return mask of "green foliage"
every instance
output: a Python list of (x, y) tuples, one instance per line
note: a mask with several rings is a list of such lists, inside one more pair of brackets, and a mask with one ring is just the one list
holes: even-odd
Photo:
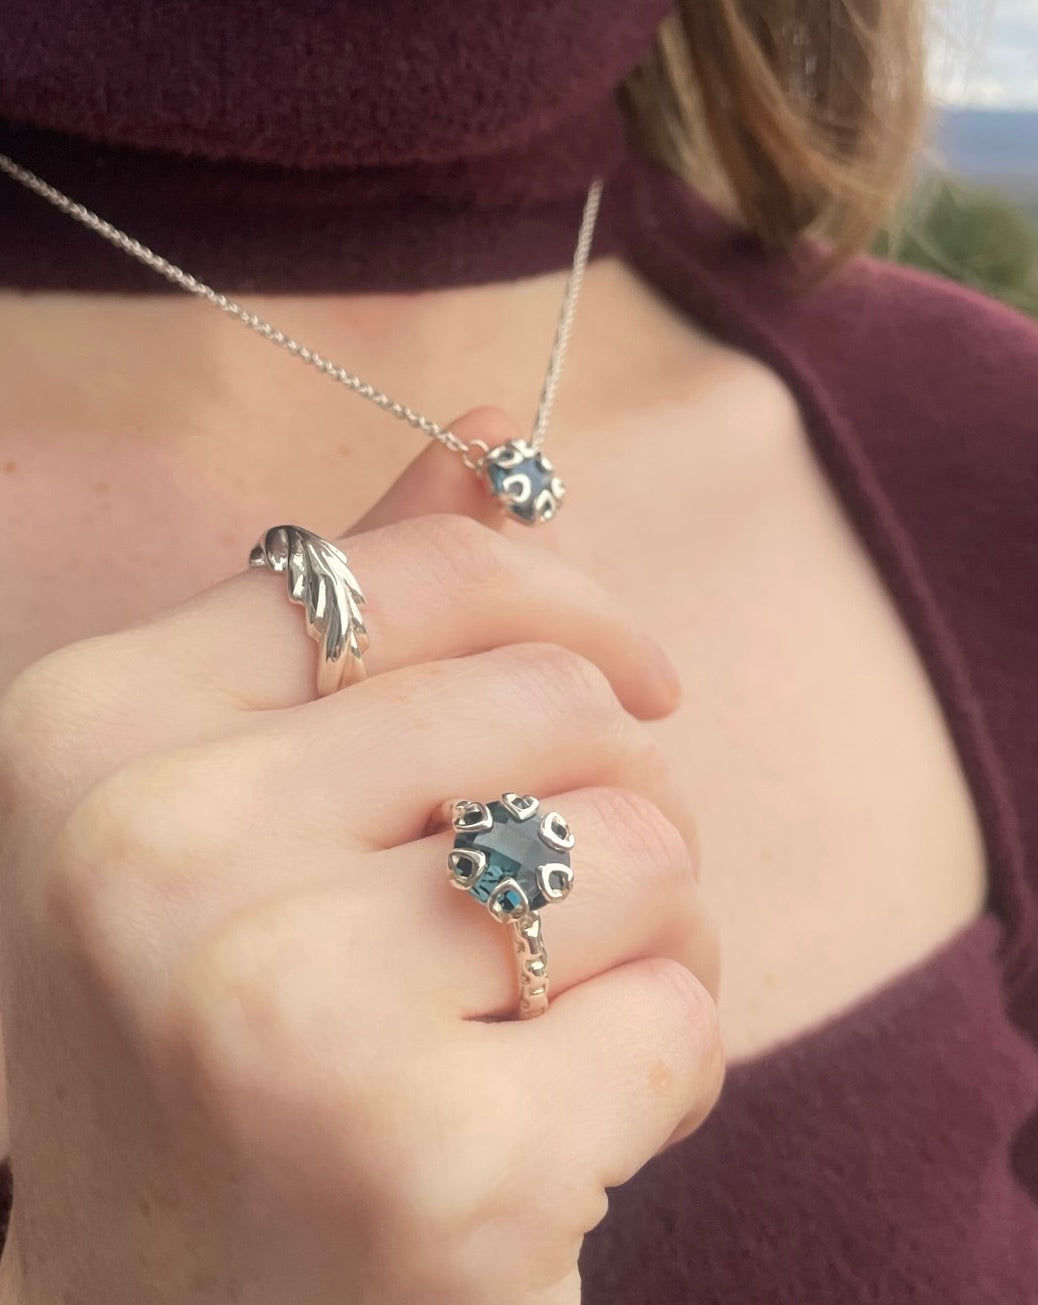
[(934, 176), (921, 183), (901, 214), (879, 236), (874, 247), (876, 253), (967, 284), (1038, 317), (1038, 224), (1002, 193), (972, 185), (948, 176)]

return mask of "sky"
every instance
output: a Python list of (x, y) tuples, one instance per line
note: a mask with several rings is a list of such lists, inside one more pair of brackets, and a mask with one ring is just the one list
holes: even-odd
[(996, 107), (1025, 107), (1038, 110), (1038, 0), (936, 0), (931, 9), (934, 24), (931, 80), (935, 95), (941, 102)]

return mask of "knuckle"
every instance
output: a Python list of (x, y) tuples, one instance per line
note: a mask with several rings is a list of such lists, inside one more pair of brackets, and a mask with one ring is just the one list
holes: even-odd
[[(367, 1099), (380, 1083), (379, 1039), (330, 1066), (324, 1062), (332, 1029), (350, 1024), (352, 1008), (363, 999), (350, 993), (337, 949), (328, 948), (321, 933), (325, 898), (302, 894), (263, 899), (245, 908), (196, 943), (179, 968), (169, 999), (168, 1022), (177, 1058), (204, 1087), (222, 1094), (251, 1095), (260, 1087), (269, 1104), (315, 1117), (334, 1103), (336, 1110), (364, 1113)], [(333, 922), (337, 941), (348, 954), (358, 949), (363, 922), (336, 912)]]
[(132, 646), (123, 634), (96, 636), (52, 651), (19, 673), (0, 699), (0, 800), (10, 803), (13, 799), (32, 807), (35, 799), (63, 796), (82, 789), (85, 781), (100, 770), (105, 756), (126, 726), (134, 684)]
[(22, 671), (9, 685), (0, 700), (0, 784), (6, 799), (21, 798), (43, 790), (48, 784), (48, 770), (52, 763), (68, 746), (70, 673), (75, 664), (75, 654), (70, 648), (48, 655)]
[(445, 513), (419, 518), (413, 525), (422, 556), (428, 561), (430, 554), (446, 572), (448, 585), (465, 590), (475, 585), (481, 586), (507, 571), (505, 542), (498, 533), (472, 518), (464, 515)]
[(254, 938), (244, 925), (236, 922), (197, 944), (180, 969), (170, 1001), (170, 1014), (184, 1047), (195, 1053), (201, 1067), (216, 1069), (222, 1060), (215, 1052), (229, 1050), (233, 1028), (243, 1017), (256, 1019), (261, 1026), (269, 1027), (269, 1016), (275, 995), (275, 986), (263, 983), (264, 969), (260, 963)]
[(73, 809), (56, 836), (50, 874), (45, 887), (45, 902), (50, 920), (77, 936), (98, 915), (103, 898), (117, 878), (152, 864), (156, 855), (156, 832), (162, 821), (161, 792), (141, 774), (143, 767), (135, 766), (117, 770), (94, 786)]
[(51, 708), (49, 671), (45, 667), (46, 659), (23, 670), (13, 679), (0, 699), (0, 751), (5, 757), (35, 733), (35, 726), (50, 714)]
[(668, 859), (665, 848), (660, 860), (662, 868), (673, 868), (682, 880), (689, 875), (698, 883), (701, 875), (699, 829), (684, 795), (675, 785), (672, 763), (643, 724), (625, 716), (623, 720), (623, 730), (615, 754), (607, 759), (600, 772), (598, 781), (602, 786), (628, 790), (633, 782), (637, 793), (653, 794), (659, 814), (670, 826), (665, 835), (670, 839), (680, 839), (681, 846), (674, 858)]
[[(580, 1236), (569, 1231), (572, 1221), (588, 1214), (592, 1203), (583, 1199), (578, 1214), (570, 1203), (561, 1219), (556, 1196), (544, 1188), (540, 1173), (516, 1141), (502, 1148), (502, 1139), (486, 1119), (480, 1123), (457, 1109), (457, 1091), (440, 1093), (440, 1103), (431, 1114), (428, 1093), (416, 1101), (413, 1092), (406, 1113), (419, 1115), (420, 1126), (406, 1131), (403, 1149), (398, 1139), (392, 1144), (375, 1186), (380, 1207), (386, 1213), (381, 1224), (395, 1244), (412, 1256), (411, 1261), (451, 1288), (445, 1299), (485, 1300), (488, 1262), (494, 1262), (507, 1280), (553, 1281), (575, 1261)], [(496, 1113), (499, 1119), (518, 1120), (517, 1106), (507, 1091)], [(506, 1245), (496, 1244), (502, 1228), (508, 1230)], [(595, 1202), (590, 1214), (599, 1215), (599, 1202)], [(461, 1084), (463, 1095), (470, 1085)]]
[(199, 943), (180, 966), (167, 1003), (168, 1044), (174, 1073), (189, 1080), (196, 1089), (215, 1100), (249, 1100), (276, 1072), (290, 1050), (284, 1043), (285, 1015), (282, 992), (255, 931), (243, 922), (234, 922)]
[(660, 881), (684, 883), (693, 876), (692, 852), (680, 831), (650, 799), (632, 790), (617, 788), (600, 788), (587, 791), (596, 834), (623, 857), (625, 874), (643, 875), (657, 885)]
[[(51, 873), (45, 887), (44, 899), (50, 922), (78, 936), (91, 921), (97, 923), (112, 900), (139, 905), (142, 900), (174, 901), (198, 875), (198, 867), (225, 859), (247, 814), (237, 796), (243, 780), (219, 747), (206, 746), (140, 758), (117, 768), (87, 791), (66, 818), (55, 839)], [(221, 811), (243, 819), (216, 823), (208, 817), (217, 802)]]
[(571, 727), (599, 733), (613, 729), (619, 736), (624, 730), (627, 718), (605, 674), (587, 658), (565, 647), (548, 643), (526, 643), (498, 651), (508, 660), (510, 670), (517, 671), (524, 697), (551, 714), (564, 717)]

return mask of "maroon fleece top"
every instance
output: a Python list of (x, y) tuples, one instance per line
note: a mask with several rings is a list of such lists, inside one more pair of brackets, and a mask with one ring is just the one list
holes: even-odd
[[(524, 275), (568, 262), (583, 188), (594, 170), (609, 176), (596, 252), (617, 251), (690, 318), (775, 369), (798, 399), (813, 447), (919, 648), (954, 737), (985, 834), (990, 889), (983, 915), (920, 965), (809, 1034), (731, 1068), (721, 1100), (704, 1127), (612, 1192), (608, 1217), (588, 1236), (582, 1258), (585, 1305), (1020, 1305), (1038, 1302), (1038, 329), (1021, 317), (962, 289), (862, 258), (825, 289), (799, 293), (784, 261), (766, 258), (668, 175), (622, 148), (607, 93), (645, 46), (662, 6), (642, 0), (500, 0), (495, 5), (383, 0), (379, 4), (185, 0), (6, 0), (0, 25), (0, 147), (222, 288), (276, 290), (411, 289)], [(0, 285), (162, 291), (164, 284), (0, 177)]]

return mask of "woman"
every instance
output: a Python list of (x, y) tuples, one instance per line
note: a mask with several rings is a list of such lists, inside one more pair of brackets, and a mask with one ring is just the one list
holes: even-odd
[[(1038, 838), (1033, 799), (1038, 338), (1023, 319), (965, 292), (851, 255), (888, 205), (915, 141), (921, 61), (903, 0), (688, 0), (590, 0), (219, 6), (24, 2), (0, 16), (0, 153), (335, 363), (433, 418), (455, 413), (454, 449), (421, 437), (165, 283), (134, 254), (78, 224), (7, 171), (0, 208), (3, 583), (3, 1014), (14, 1202), (0, 1278), (4, 1302), (361, 1302), (380, 1305), (1025, 1302), (1038, 1278), (1034, 941)], [(497, 510), (486, 482), (552, 517), (562, 499), (543, 463), (480, 463), (481, 452), (527, 436), (580, 222), (600, 176), (602, 208), (545, 448), (570, 488), (561, 512), (534, 533)], [(537, 796), (554, 850), (543, 890), (549, 1005), (528, 847), (510, 854), (522, 910), (502, 929), (469, 899), (522, 831)], [(294, 550), (342, 604), (341, 640), (315, 605), (316, 652), (272, 569)]]

